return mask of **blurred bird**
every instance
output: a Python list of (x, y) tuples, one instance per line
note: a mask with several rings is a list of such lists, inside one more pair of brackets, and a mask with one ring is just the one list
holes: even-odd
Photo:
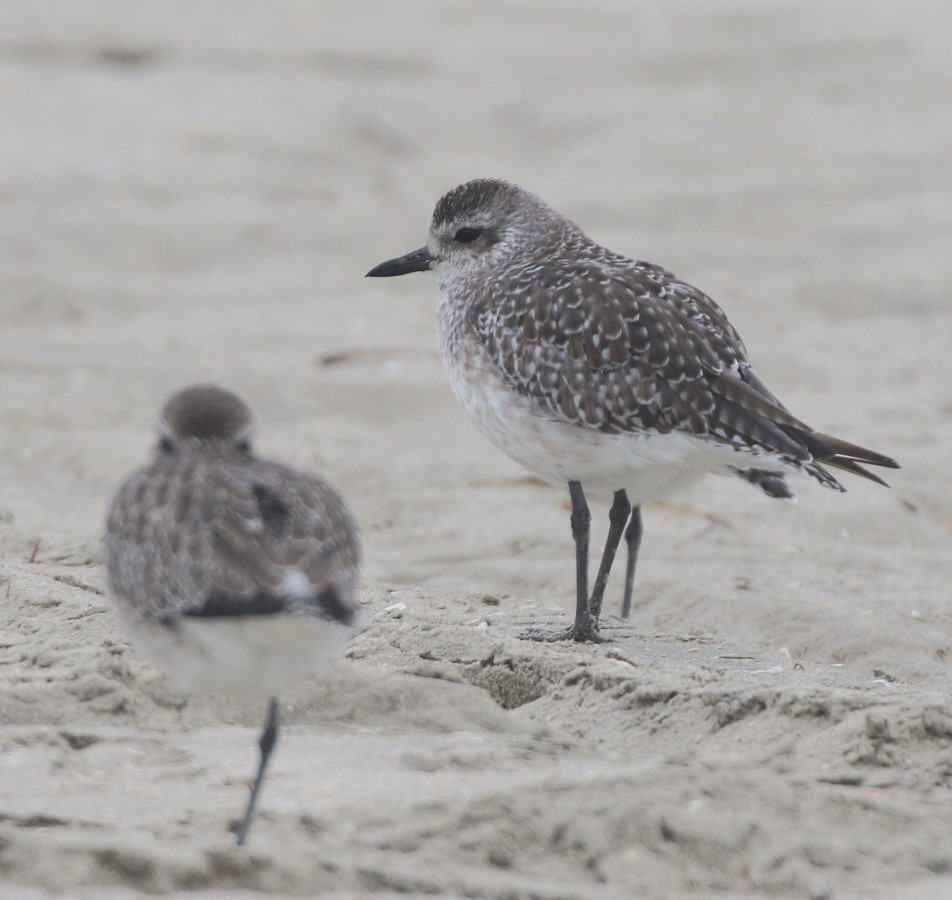
[(158, 421), (159, 442), (153, 461), (130, 476), (120, 487), (109, 510), (105, 540), (108, 594), (126, 635), (143, 657), (188, 692), (214, 692), (268, 700), (267, 719), (260, 740), (260, 761), (245, 814), (237, 828), (237, 845), (245, 843), (265, 771), (278, 734), (278, 694), (301, 679), (325, 669), (353, 631), (356, 618), (356, 588), (360, 553), (355, 525), (341, 497), (319, 477), (254, 456), (250, 443), (252, 417), (246, 405), (234, 394), (210, 384), (183, 388), (166, 402)]

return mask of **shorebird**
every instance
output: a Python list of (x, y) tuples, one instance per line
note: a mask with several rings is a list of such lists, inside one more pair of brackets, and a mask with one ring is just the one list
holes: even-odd
[[(735, 473), (776, 498), (793, 498), (784, 476), (796, 472), (837, 491), (845, 490), (827, 467), (837, 468), (885, 484), (861, 464), (898, 468), (895, 460), (816, 431), (791, 414), (755, 374), (739, 334), (713, 299), (662, 267), (616, 254), (588, 238), (580, 228), (533, 194), (502, 180), (478, 179), (449, 190), (436, 204), (426, 247), (376, 265), (367, 276), (385, 277), (432, 270), (440, 289), (437, 323), (442, 360), (454, 393), (480, 430), (521, 465), (551, 484), (568, 485), (576, 556), (576, 611), (573, 626), (557, 633), (532, 630), (522, 637), (545, 640), (599, 640), (598, 621), (608, 576), (623, 534), (628, 549), (622, 615), (628, 618), (642, 530), (641, 505), (684, 489), (709, 472)], [(589, 510), (584, 493), (612, 497), (608, 536), (591, 595), (588, 591)]]
[(108, 595), (123, 630), (143, 657), (187, 692), (215, 692), (269, 701), (266, 722), (259, 741), (260, 761), (244, 815), (236, 829), (237, 845), (245, 843), (267, 765), (278, 736), (278, 694), (306, 676), (322, 672), (354, 630), (359, 549), (356, 527), (341, 497), (323, 479), (281, 464), (257, 458), (251, 448), (252, 415), (246, 405), (232, 393), (210, 384), (187, 387), (168, 399), (158, 419), (158, 444), (153, 461), (130, 476), (120, 487), (109, 510), (105, 540)]

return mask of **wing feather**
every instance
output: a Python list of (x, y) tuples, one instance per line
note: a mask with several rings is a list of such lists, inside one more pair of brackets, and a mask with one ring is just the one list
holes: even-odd
[(751, 368), (743, 342), (718, 305), (707, 295), (659, 267), (611, 255), (602, 258), (536, 267), (516, 289), (496, 281), (485, 292), (486, 303), (475, 305), (471, 318), (481, 341), (508, 383), (532, 402), (542, 416), (610, 433), (685, 432), (706, 440), (777, 456), (827, 485), (842, 489), (814, 460), (880, 481), (856, 463), (896, 466), (888, 457), (818, 434), (787, 411)]
[(178, 615), (241, 615), (268, 614), (291, 608), (307, 614), (340, 620), (340, 608), (352, 608), (359, 554), (356, 529), (340, 497), (321, 479), (276, 463), (256, 460), (234, 465), (198, 459), (187, 465), (160, 459), (128, 480), (116, 495), (108, 521), (106, 538), (110, 584), (114, 594), (133, 597), (147, 584), (148, 596), (139, 605), (145, 615), (161, 619)]

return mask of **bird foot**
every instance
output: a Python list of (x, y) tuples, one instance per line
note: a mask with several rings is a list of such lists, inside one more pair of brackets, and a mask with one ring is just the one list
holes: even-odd
[(567, 629), (553, 630), (538, 628), (529, 628), (518, 635), (518, 639), (543, 642), (550, 642), (567, 641), (601, 643), (606, 642), (607, 639), (602, 637), (595, 623), (591, 623), (588, 627), (581, 628), (575, 623)]

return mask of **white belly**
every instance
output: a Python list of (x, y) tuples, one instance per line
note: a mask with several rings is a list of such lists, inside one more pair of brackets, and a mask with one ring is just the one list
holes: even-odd
[(279, 696), (283, 691), (309, 676), (319, 674), (327, 668), (353, 632), (353, 628), (336, 623), (309, 619), (291, 613), (245, 617), (182, 617), (169, 624), (129, 616), (117, 610), (123, 630), (137, 651), (154, 667), (165, 674), (183, 690), (196, 693), (221, 693), (239, 697), (261, 699)]
[(710, 472), (726, 473), (730, 466), (776, 469), (784, 467), (776, 458), (761, 456), (744, 449), (700, 439), (680, 431), (666, 434), (611, 434), (571, 423), (559, 422), (540, 413), (536, 405), (510, 388), (493, 364), (476, 351), (462, 359), (444, 355), (444, 361), (455, 395), (482, 432), (511, 457), (543, 480), (562, 487), (569, 481), (579, 481), (586, 493), (600, 499), (624, 488), (634, 505), (664, 498), (685, 489)]

